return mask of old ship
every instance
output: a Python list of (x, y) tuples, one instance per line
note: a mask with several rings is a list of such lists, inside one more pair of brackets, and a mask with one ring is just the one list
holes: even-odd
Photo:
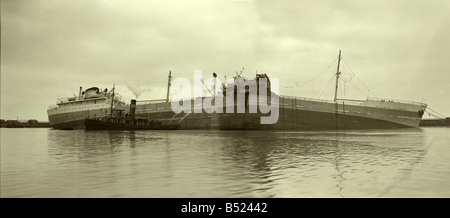
[[(377, 129), (410, 128), (418, 127), (427, 105), (423, 103), (409, 101), (373, 98), (368, 98), (364, 100), (342, 99), (337, 98), (338, 83), (341, 72), (339, 68), (341, 59), (341, 52), (339, 52), (336, 76), (335, 97), (331, 100), (317, 99), (277, 95), (271, 91), (270, 78), (265, 74), (257, 74), (255, 78), (247, 79), (252, 80), (258, 81), (263, 78), (267, 80), (269, 84), (265, 87), (257, 87), (257, 96), (261, 92), (261, 88), (268, 89), (263, 93), (267, 93), (267, 98), (274, 96), (278, 97), (277, 105), (279, 114), (277, 122), (270, 124), (261, 124), (261, 117), (265, 116), (258, 107), (259, 103), (248, 99), (259, 99), (260, 97), (253, 98), (247, 87), (235, 88), (234, 92), (227, 91), (228, 84), (222, 86), (222, 90), (211, 96), (191, 99), (191, 112), (197, 107), (203, 107), (197, 103), (202, 102), (207, 98), (215, 98), (220, 94), (223, 101), (223, 113), (207, 113), (204, 107), (200, 113), (188, 112), (175, 113), (172, 109), (169, 97), (172, 76), (169, 71), (167, 94), (166, 99), (145, 101), (140, 101), (136, 106), (135, 116), (141, 119), (157, 120), (166, 125), (176, 124), (182, 129), (209, 129), (232, 130), (260, 129), (281, 130), (330, 130), (353, 129)], [(110, 94), (102, 91), (102, 102), (93, 103), (94, 98), (86, 98), (86, 93), (75, 99), (60, 102), (57, 107), (49, 110), (49, 120), (54, 128), (83, 128), (82, 120), (87, 117), (103, 116), (108, 112), (108, 108), (112, 108)], [(226, 102), (230, 97), (235, 106), (244, 104), (245, 111), (238, 112), (235, 108), (234, 113), (227, 113)], [(238, 101), (236, 94), (244, 92), (245, 101)], [(124, 107), (124, 103), (114, 100), (115, 107)], [(253, 106), (258, 108), (256, 113), (248, 111)], [(243, 79), (238, 75), (234, 77), (235, 81)]]
[(114, 93), (114, 88), (108, 92), (107, 89), (102, 90), (97, 87), (88, 88), (84, 92), (80, 86), (79, 94), (78, 96), (63, 98), (59, 98), (56, 103), (56, 105), (50, 105), (47, 111), (50, 124), (54, 129), (65, 129), (69, 130), (74, 129), (85, 129), (84, 123), (86, 118), (95, 118), (107, 116), (115, 108), (125, 108), (126, 104), (122, 99), (118, 93)]
[[(200, 113), (188, 113), (182, 112), (177, 114), (172, 111), (169, 96), (171, 77), (170, 73), (166, 100), (137, 105), (136, 114), (141, 117), (161, 120), (169, 124), (174, 123), (178, 124), (184, 129), (211, 129), (232, 130), (255, 129), (290, 130), (330, 130), (353, 129), (378, 129), (411, 128), (418, 127), (427, 105), (419, 102), (376, 98), (368, 98), (364, 100), (342, 99), (337, 98), (339, 76), (341, 75), (340, 68), (341, 54), (339, 50), (334, 98), (330, 100), (285, 96), (278, 95), (271, 92), (270, 79), (266, 74), (257, 74), (255, 78), (248, 80), (256, 80), (257, 85), (259, 79), (264, 78), (269, 81), (266, 92), (269, 99), (271, 94), (277, 96), (279, 113), (278, 120), (275, 124), (261, 124), (261, 117), (266, 116), (258, 109), (256, 113), (250, 113), (249, 108), (258, 106), (260, 102), (250, 101), (251, 98), (248, 87), (236, 90), (230, 94), (226, 89), (227, 85), (223, 85), (222, 90), (219, 94), (223, 96), (223, 113), (208, 113), (204, 110)], [(235, 105), (244, 104), (245, 112), (239, 112), (235, 109), (233, 113), (226, 113), (226, 98), (232, 98)], [(191, 99), (192, 111), (197, 107), (196, 102), (201, 102), (206, 98), (214, 98), (214, 96), (204, 97), (199, 101)], [(239, 103), (236, 96), (240, 92), (245, 92), (245, 101)], [(234, 77), (235, 81), (242, 78), (238, 75)], [(257, 96), (262, 88), (258, 86)]]

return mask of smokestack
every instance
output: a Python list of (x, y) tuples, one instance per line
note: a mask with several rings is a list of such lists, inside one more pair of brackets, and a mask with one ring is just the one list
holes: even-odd
[(133, 98), (131, 101), (129, 115), (133, 120), (135, 118), (136, 102), (135, 98), (134, 100)]
[(169, 71), (168, 81), (167, 94), (166, 98), (166, 102), (169, 102), (169, 97), (171, 82), (172, 77), (171, 75), (171, 71)]
[(81, 100), (82, 89), (81, 85), (80, 87), (78, 99), (79, 100)]
[(213, 88), (214, 86), (213, 93), (214, 98), (216, 95), (216, 81), (217, 75), (214, 71), (213, 76), (214, 80), (214, 84)]

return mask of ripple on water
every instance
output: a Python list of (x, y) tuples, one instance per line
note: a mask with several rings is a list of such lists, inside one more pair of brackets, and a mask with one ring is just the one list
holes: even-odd
[(450, 196), (447, 183), (450, 178), (449, 128), (430, 128), (419, 130), (317, 132), (212, 131), (65, 131), (42, 129), (2, 129), (1, 146), (1, 180), (2, 196), (9, 197), (367, 197), (390, 196)]

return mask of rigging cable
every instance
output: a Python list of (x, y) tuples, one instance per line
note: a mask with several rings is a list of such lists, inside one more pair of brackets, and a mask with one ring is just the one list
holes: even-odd
[(329, 81), (325, 88), (322, 92), (318, 98), (320, 99), (323, 94), (323, 92), (324, 94), (327, 89), (328, 91), (328, 87), (329, 88), (331, 83), (336, 76), (335, 74)]
[(321, 76), (329, 69), (330, 69), (331, 66), (337, 61), (338, 57), (337, 57), (328, 67), (321, 72), (320, 73), (320, 74), (312, 79), (302, 83), (301, 85), (304, 85), (315, 80)]
[(350, 83), (351, 85), (363, 94), (367, 96), (369, 96), (369, 95), (360, 89), (352, 83)]
[(328, 86), (326, 85), (330, 83), (330, 81), (331, 81), (335, 78), (333, 77), (335, 76), (331, 77), (329, 81), (323, 84), (319, 90), (313, 94), (312, 98), (313, 98), (322, 91), (322, 89), (326, 88)]
[[(446, 119), (446, 116), (434, 110), (429, 107), (427, 107), (426, 110), (431, 110), (427, 112), (429, 115), (439, 119)], [(429, 112), (431, 111), (432, 113)], [(439, 116), (441, 117), (438, 117)]]
[(349, 64), (348, 64), (344, 58), (342, 58), (342, 59), (346, 65), (350, 70), (350, 71), (355, 78), (356, 76), (356, 78), (368, 91), (368, 92), (367, 96), (371, 96), (368, 94), (372, 93), (372, 96), (376, 97), (374, 96), (376, 96), (375, 93), (372, 92), (359, 78), (353, 71)]
[[(291, 92), (294, 87), (298, 87), (303, 86), (311, 82), (313, 82), (313, 93), (314, 91), (314, 81), (323, 75), (324, 75), (325, 72), (332, 67), (334, 63), (338, 60), (338, 57), (336, 57), (332, 63), (325, 69), (322, 71), (318, 73), (318, 75), (311, 79), (300, 84), (298, 84), (298, 82), (293, 83), (296, 85), (292, 86), (286, 86), (282, 88), (291, 88)], [(319, 93), (322, 88), (321, 88), (318, 91)], [(318, 93), (316, 93), (312, 96), (314, 96)]]

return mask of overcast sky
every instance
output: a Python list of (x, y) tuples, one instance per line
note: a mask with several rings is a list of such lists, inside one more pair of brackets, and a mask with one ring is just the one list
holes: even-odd
[(286, 95), (332, 99), (332, 88), (325, 89), (336, 70), (336, 63), (332, 64), (341, 49), (343, 54), (342, 68), (343, 78), (348, 82), (342, 82), (340, 94), (348, 98), (366, 98), (362, 93), (367, 93), (371, 96), (416, 101), (424, 101), (433, 109), (450, 117), (450, 0), (421, 1), (409, 0), (398, 1), (386, 0), (367, 1), (359, 0), (320, 1), (218, 0), (190, 1), (150, 0), (1, 0), (1, 119), (32, 119), (47, 120), (47, 107), (55, 103), (57, 98), (77, 95), (79, 87), (88, 88), (94, 86), (110, 89), (115, 82), (118, 92), (128, 101), (136, 96), (131, 91), (140, 92), (137, 100), (165, 98), (168, 71), (172, 71), (173, 76), (193, 79), (194, 70), (202, 70), (205, 79), (216, 72), (219, 78), (231, 77), (244, 66), (243, 76), (253, 77), (256, 71), (266, 73), (271, 77), (280, 79), (280, 93)]

